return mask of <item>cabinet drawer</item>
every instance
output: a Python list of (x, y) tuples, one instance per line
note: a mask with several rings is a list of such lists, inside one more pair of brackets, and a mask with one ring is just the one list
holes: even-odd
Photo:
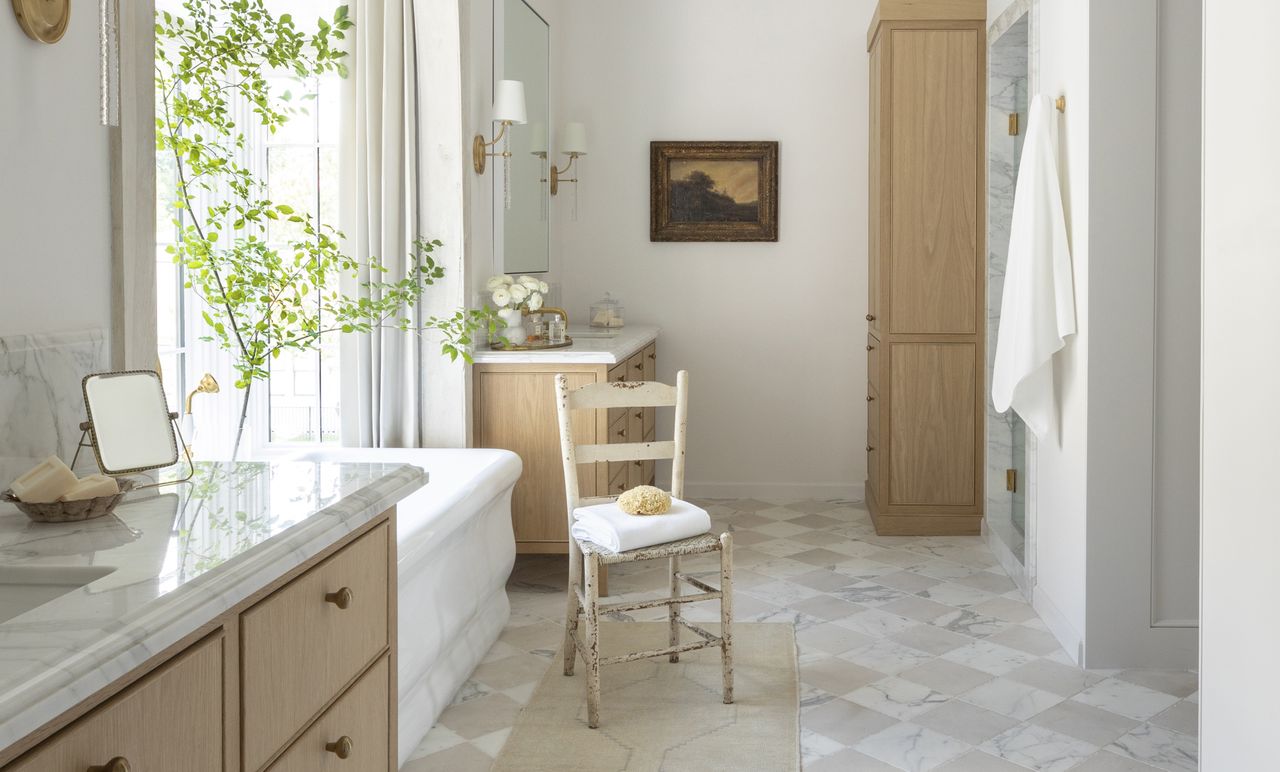
[[(390, 687), (388, 658), (384, 656), (341, 697), (269, 768), (269, 772), (331, 772), (378, 771), (391, 769), (389, 762), (389, 709)], [(345, 759), (339, 756), (339, 752), (348, 754)]]
[(878, 486), (879, 459), (882, 455), (880, 425), (880, 398), (872, 383), (867, 384), (867, 451), (867, 483), (874, 488)]
[(244, 767), (256, 770), (385, 649), (388, 642), (388, 525), (383, 523), (241, 615), (243, 733)]
[(611, 496), (617, 496), (624, 492), (628, 489), (628, 475), (626, 462), (610, 463), (611, 471), (616, 467), (616, 471), (611, 477), (606, 495)]
[(98, 709), (71, 725), (7, 768), (5, 772), (83, 772), (91, 767), (105, 765), (117, 756), (126, 760), (133, 772), (223, 772), (223, 637), (219, 634), (189, 648)]
[(646, 368), (645, 365), (646, 360), (643, 349), (627, 359), (627, 369), (628, 373), (627, 380), (632, 381), (641, 381), (646, 380), (645, 375)]
[(866, 350), (867, 356), (867, 377), (869, 382), (879, 389), (880, 383), (879, 379), (880, 341), (872, 335), (867, 336)]

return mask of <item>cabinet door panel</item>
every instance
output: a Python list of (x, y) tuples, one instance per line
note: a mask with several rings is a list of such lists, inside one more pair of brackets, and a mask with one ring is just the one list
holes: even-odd
[(60, 732), (6, 770), (10, 772), (81, 772), (95, 766), (102, 766), (115, 757), (123, 757), (136, 772), (155, 770), (182, 770), (186, 772), (223, 772), (223, 638), (220, 634), (185, 651), (101, 707)]
[(977, 279), (979, 232), (979, 162), (982, 140), (979, 134), (979, 31), (970, 29), (894, 29), (891, 33), (891, 168), (889, 269), (890, 331), (897, 334), (953, 333), (977, 333)]
[(976, 502), (975, 459), (976, 445), (976, 345), (968, 343), (895, 343), (890, 346), (889, 358), (890, 378), (888, 457), (889, 472), (887, 505), (973, 506)]
[(869, 261), (868, 312), (870, 329), (879, 333), (881, 326), (881, 244), (882, 212), (881, 197), (888, 192), (882, 177), (885, 165), (882, 161), (883, 145), (882, 123), (884, 118), (881, 102), (884, 90), (882, 86), (882, 45), (878, 42), (871, 52), (869, 67), (870, 114), (869, 137), (869, 209), (868, 252)]
[[(477, 374), (479, 397), (477, 447), (510, 449), (520, 456), (524, 466), (522, 474), (514, 489), (512, 503), (516, 541), (567, 541), (566, 504), (554, 388), (555, 372), (512, 372), (479, 370)], [(598, 443), (595, 417), (588, 411), (575, 411), (573, 417), (574, 439), (577, 444)], [(595, 464), (582, 464), (578, 471), (581, 495), (595, 495)], [(595, 374), (587, 372), (566, 372), (570, 390), (596, 382)]]

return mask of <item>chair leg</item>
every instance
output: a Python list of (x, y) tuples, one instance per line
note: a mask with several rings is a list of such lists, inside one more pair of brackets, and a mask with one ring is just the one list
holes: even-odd
[[(679, 644), (679, 630), (681, 613), (679, 604), (673, 603), (668, 606), (669, 616), (669, 645), (673, 647)], [(670, 597), (674, 599), (680, 597), (681, 593), (680, 581), (677, 575), (680, 568), (680, 559), (677, 555), (669, 558), (670, 588)], [(669, 662), (674, 663), (679, 663), (679, 653), (669, 654)]]
[(734, 684), (732, 642), (732, 617), (733, 595), (732, 568), (732, 534), (727, 532), (721, 535), (721, 597), (720, 601), (721, 617), (723, 696), (723, 704), (732, 704), (734, 700), (733, 690)]
[(575, 542), (571, 540), (569, 560), (569, 574), (567, 590), (567, 604), (565, 624), (565, 635), (563, 649), (563, 672), (565, 676), (573, 676), (577, 654), (576, 646), (573, 633), (578, 629), (581, 610), (576, 590), (581, 585), (582, 577), (582, 555)]
[(599, 561), (597, 555), (592, 554), (585, 557), (585, 569), (586, 573), (585, 586), (586, 606), (584, 610), (586, 631), (584, 659), (587, 667), (587, 684), (588, 724), (590, 728), (599, 728), (600, 679), (599, 650)]

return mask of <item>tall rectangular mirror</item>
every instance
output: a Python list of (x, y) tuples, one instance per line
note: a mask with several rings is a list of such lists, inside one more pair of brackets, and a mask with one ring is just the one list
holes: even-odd
[(548, 183), (550, 158), (549, 153), (549, 24), (524, 0), (495, 0), (495, 30), (498, 38), (495, 42), (495, 80), (517, 80), (524, 83), (528, 123), (510, 126), (510, 179), (505, 187), (501, 178), (495, 178), (495, 245), (496, 261), (504, 272), (511, 274), (541, 273), (549, 270), (549, 235), (550, 207)]

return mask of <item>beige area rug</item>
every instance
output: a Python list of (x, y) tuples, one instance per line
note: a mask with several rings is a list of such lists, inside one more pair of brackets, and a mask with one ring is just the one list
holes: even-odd
[[(577, 770), (588, 772), (658, 770), (665, 772), (708, 772), (714, 770), (768, 770), (772, 772), (795, 772), (800, 769), (798, 683), (794, 629), (789, 623), (740, 623), (734, 625), (735, 705), (722, 704), (720, 649), (706, 649), (682, 655), (679, 664), (669, 663), (665, 657), (602, 667), (600, 728), (593, 730), (586, 725), (585, 669), (579, 657), (574, 677), (564, 677), (559, 652), (520, 715), (493, 769), (514, 772)], [(608, 656), (626, 651), (658, 648), (666, 645), (667, 625), (663, 622), (609, 622), (602, 624), (602, 654)], [(704, 626), (718, 635), (718, 625)]]

